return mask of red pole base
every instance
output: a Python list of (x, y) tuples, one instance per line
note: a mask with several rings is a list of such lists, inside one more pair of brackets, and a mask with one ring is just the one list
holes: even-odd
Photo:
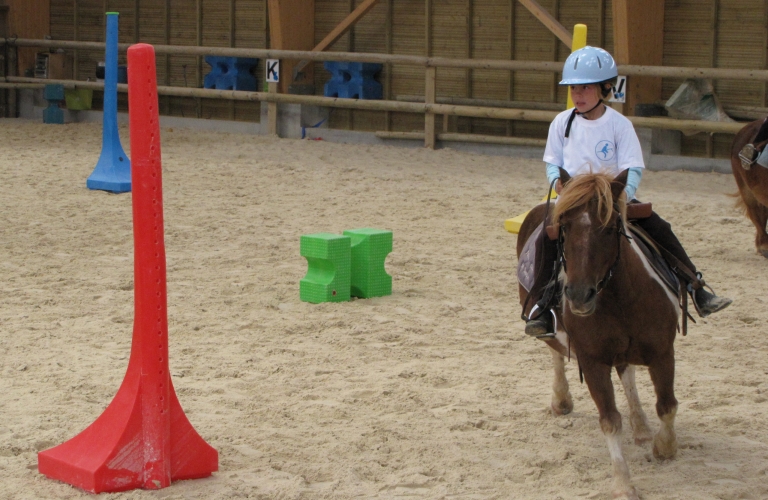
[(165, 482), (162, 478), (145, 480), (145, 456), (153, 452), (144, 445), (141, 409), (141, 385), (138, 365), (129, 365), (128, 372), (120, 389), (112, 402), (97, 420), (75, 437), (53, 448), (38, 453), (38, 467), (40, 472), (50, 478), (59, 480), (93, 493), (122, 491), (139, 488), (156, 489), (167, 487), (171, 481), (206, 477), (218, 470), (218, 452), (205, 442), (191, 425), (183, 411), (172, 387), (170, 389), (170, 475)]

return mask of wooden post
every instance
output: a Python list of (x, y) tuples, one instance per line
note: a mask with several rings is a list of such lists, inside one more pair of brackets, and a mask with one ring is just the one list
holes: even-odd
[[(17, 70), (18, 64), (18, 48), (14, 45), (8, 47), (8, 61), (6, 62), (8, 70), (7, 75), (11, 77), (17, 76), (18, 72)], [(18, 93), (16, 89), (10, 89), (8, 92), (8, 103), (9, 115), (12, 119), (18, 117)]]
[[(432, 66), (426, 67), (425, 88), (425, 105), (434, 104), (436, 95), (436, 67)], [(435, 112), (426, 111), (425, 114), (425, 148), (434, 149), (436, 140), (435, 135)]]
[[(386, 48), (387, 54), (391, 54), (393, 46), (393, 0), (387, 0), (386, 8), (387, 6), (385, 25)], [(389, 62), (385, 64), (385, 71), (386, 73), (384, 86), (385, 98), (387, 100), (391, 100), (392, 96), (392, 77), (393, 65)], [(385, 130), (390, 132), (391, 128), (392, 117), (390, 111), (385, 111)]]
[[(664, 7), (664, 0), (613, 0), (614, 42), (614, 57), (618, 65), (648, 65), (661, 66), (663, 61)], [(626, 102), (624, 106), (627, 115), (633, 115), (636, 103), (653, 103), (661, 99), (662, 81), (660, 77), (645, 77), (631, 76), (627, 80)]]
[(140, 0), (135, 0), (133, 12), (134, 16), (134, 34), (133, 32), (134, 39), (134, 43), (139, 43), (140, 39)]
[[(203, 25), (202, 4), (202, 0), (196, 0), (196, 46), (202, 46), (202, 33)], [(202, 64), (203, 60), (202, 56), (197, 56), (196, 61), (196, 87), (202, 87), (203, 76), (202, 73)], [(202, 118), (202, 103), (200, 99), (196, 99), (196, 114), (197, 118)]]
[[(763, 17), (764, 21), (762, 37), (763, 40), (768, 40), (768, 0), (763, 0)], [(762, 106), (764, 107), (768, 106), (768, 83), (764, 82), (762, 86)], [(764, 69), (768, 68), (768, 43), (763, 51), (763, 61), (762, 68)]]
[[(550, 102), (557, 102), (558, 80), (558, 74), (553, 72), (552, 77), (552, 82), (550, 97)], [(553, 37), (552, 60), (557, 61), (559, 60), (559, 40), (555, 37)], [(554, 5), (553, 9), (555, 18), (559, 17), (559, 8), (560, 4), (559, 0), (554, 0)], [(572, 41), (572, 35), (571, 38)]]
[[(78, 0), (73, 0), (73, 37), (74, 41), (77, 41), (79, 37), (79, 31), (78, 27), (79, 23), (78, 4)], [(78, 80), (79, 64), (79, 50), (75, 49), (73, 52), (73, 77)]]
[[(229, 47), (235, 47), (236, 43), (236, 39), (235, 8), (235, 0), (229, 0)], [(235, 117), (235, 102), (230, 100), (229, 107), (229, 119), (234, 121)]]
[[(710, 31), (711, 35), (710, 42), (710, 66), (713, 68), (717, 66), (717, 53), (718, 31), (718, 26), (719, 0), (712, 0), (711, 11), (711, 26)], [(714, 158), (714, 135), (710, 133), (706, 135), (706, 156), (710, 158)]]
[[(268, 0), (269, 32), (269, 42), (271, 48), (282, 50), (294, 50), (311, 51), (315, 46), (315, 0)], [(288, 93), (290, 85), (314, 85), (314, 65), (307, 62), (301, 62), (294, 60), (281, 60), (281, 71), (279, 88), (282, 93)]]
[[(278, 136), (278, 113), (277, 102), (268, 102), (268, 135)], [(268, 93), (278, 93), (278, 83), (271, 82), (273, 83), (268, 83)]]
[[(467, 35), (466, 46), (466, 57), (471, 60), (473, 53), (473, 0), (467, 0), (466, 11), (466, 31)], [(473, 98), (473, 70), (468, 68), (465, 75), (466, 79), (466, 98)], [(470, 120), (469, 123), (469, 133), (472, 133), (473, 129), (472, 125), (474, 121)], [(446, 133), (449, 130), (445, 129)], [(447, 123), (447, 117), (445, 117), (446, 121)]]
[[(509, 10), (510, 28), (508, 34), (509, 38), (508, 43), (508, 59), (513, 60), (515, 57), (515, 22), (516, 18), (515, 13), (516, 0), (510, 0), (509, 5)], [(515, 89), (514, 84), (515, 71), (508, 71), (509, 78), (508, 83), (508, 98), (510, 101), (514, 100)], [(506, 125), (506, 135), (509, 136), (513, 134), (513, 122), (507, 120)]]
[[(171, 8), (171, 0), (165, 0), (165, 8), (164, 15), (165, 13), (164, 26), (164, 36), (165, 44), (170, 45), (171, 40), (170, 33), (171, 16), (170, 12)], [(171, 69), (171, 56), (167, 53), (164, 58), (165, 64), (165, 76), (164, 80), (166, 86), (170, 86), (171, 80), (170, 81)], [(171, 99), (168, 95), (161, 98), (165, 112), (164, 114), (169, 115), (171, 114)]]
[[(6, 0), (0, 3), (9, 7), (8, 16), (8, 22), (9, 34), (13, 36), (22, 34), (26, 37), (33, 38), (42, 38), (50, 33), (50, 1), (42, 0)], [(25, 69), (34, 68), (37, 48), (20, 48), (17, 54), (18, 74), (24, 74)]]

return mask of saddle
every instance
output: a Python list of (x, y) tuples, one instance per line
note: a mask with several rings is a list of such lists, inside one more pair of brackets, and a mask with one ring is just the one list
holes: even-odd
[(657, 245), (647, 233), (639, 226), (629, 220), (629, 230), (635, 241), (655, 272), (661, 279), (664, 284), (676, 295), (680, 295), (680, 281), (675, 273), (665, 258)]

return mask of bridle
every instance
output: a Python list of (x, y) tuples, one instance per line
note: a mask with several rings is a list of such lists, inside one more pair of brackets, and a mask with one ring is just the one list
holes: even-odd
[[(633, 238), (627, 233), (625, 224), (620, 214), (616, 220), (617, 247), (616, 258), (603, 277), (596, 285), (598, 295), (606, 286), (613, 277), (621, 259), (621, 236), (625, 237), (629, 241)], [(557, 272), (561, 266), (563, 271), (567, 272), (567, 261), (564, 250), (565, 236), (565, 230), (563, 226), (558, 223), (557, 256)], [(614, 210), (619, 213), (618, 206), (614, 203)]]

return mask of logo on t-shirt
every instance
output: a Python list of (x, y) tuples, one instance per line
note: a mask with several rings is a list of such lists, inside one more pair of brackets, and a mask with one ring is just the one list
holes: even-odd
[(603, 140), (598, 143), (595, 148), (595, 153), (598, 159), (602, 161), (608, 161), (614, 158), (615, 154), (615, 148), (612, 142), (607, 140)]

